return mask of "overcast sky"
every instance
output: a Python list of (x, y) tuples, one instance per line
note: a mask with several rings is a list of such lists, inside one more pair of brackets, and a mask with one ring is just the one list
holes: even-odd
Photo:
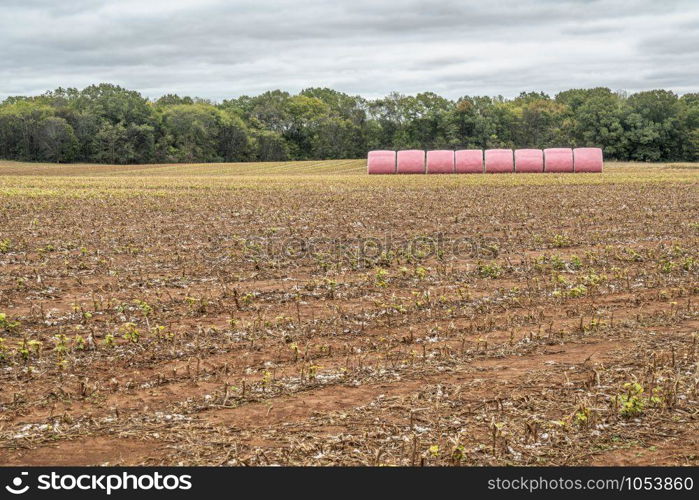
[(170, 92), (219, 100), (279, 88), (293, 92), (312, 86), (325, 86), (374, 98), (394, 91), (413, 93), (430, 90), (451, 98), (466, 95), (503, 95), (510, 98), (522, 91), (542, 90), (552, 94), (567, 88), (607, 86), (615, 90), (672, 89), (679, 93), (699, 92), (699, 0), (636, 0), (616, 1), (570, 0), (403, 1), (395, 0), (249, 0), (233, 1), (208, 0), (0, 0), (0, 99), (12, 95), (37, 94), (59, 86), (81, 88), (93, 83), (112, 82), (154, 97)]

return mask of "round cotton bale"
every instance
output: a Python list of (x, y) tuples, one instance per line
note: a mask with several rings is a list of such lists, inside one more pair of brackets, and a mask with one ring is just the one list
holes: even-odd
[(397, 152), (397, 173), (408, 174), (425, 174), (425, 151), (421, 150), (402, 150)]
[(601, 148), (587, 147), (589, 148), (576, 148), (573, 150), (574, 162), (574, 172), (592, 172), (597, 173), (603, 171), (603, 153)]
[(471, 149), (467, 150), (457, 150), (455, 153), (455, 173), (483, 173), (483, 151), (479, 149)]
[(454, 150), (433, 150), (427, 152), (427, 173), (431, 174), (450, 173), (454, 173)]
[(556, 173), (559, 172), (574, 172), (573, 161), (573, 152), (571, 148), (550, 148), (544, 150), (544, 171)]
[(375, 150), (368, 153), (367, 164), (367, 170), (369, 174), (394, 174), (396, 170), (396, 151), (380, 150)]
[(514, 151), (515, 165), (515, 171), (519, 173), (540, 173), (544, 171), (543, 151), (539, 149), (518, 149)]
[(510, 173), (514, 171), (513, 149), (491, 149), (485, 151), (485, 173)]

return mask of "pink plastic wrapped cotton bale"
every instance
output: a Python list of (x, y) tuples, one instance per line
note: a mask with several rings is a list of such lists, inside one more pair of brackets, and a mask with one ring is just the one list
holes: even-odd
[(375, 150), (368, 153), (367, 164), (367, 170), (368, 174), (394, 174), (396, 170), (396, 151), (380, 150)]
[(432, 174), (454, 173), (454, 159), (455, 155), (453, 150), (432, 150), (427, 152), (427, 173)]
[(457, 150), (455, 153), (455, 173), (483, 173), (483, 151), (479, 149), (471, 149), (467, 150)]
[(544, 150), (544, 171), (556, 173), (565, 172), (574, 172), (573, 151), (571, 148), (550, 148)]
[(485, 151), (485, 173), (510, 173), (514, 171), (514, 166), (513, 149), (490, 149)]
[(402, 150), (397, 152), (397, 173), (406, 174), (425, 174), (425, 151), (421, 150)]
[(603, 153), (601, 148), (587, 147), (589, 148), (576, 148), (573, 150), (574, 162), (574, 172), (588, 172), (597, 173), (603, 171)]
[(541, 173), (544, 169), (543, 151), (539, 149), (518, 149), (514, 151), (515, 165), (515, 172), (522, 173)]

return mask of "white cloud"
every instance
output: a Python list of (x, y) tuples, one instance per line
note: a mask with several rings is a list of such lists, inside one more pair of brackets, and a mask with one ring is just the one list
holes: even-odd
[(632, 91), (660, 87), (686, 92), (699, 90), (697, 55), (699, 4), (691, 0), (656, 2), (649, 0), (606, 1), (564, 0), (464, 2), (443, 0), (438, 2), (362, 0), (235, 1), (143, 0), (112, 1), (80, 0), (57, 2), (45, 0), (5, 0), (0, 5), (0, 96), (38, 93), (57, 87), (82, 87), (93, 83), (114, 82), (154, 97), (170, 92), (219, 99), (279, 88), (294, 92), (309, 86), (326, 86), (371, 97), (386, 95), (392, 90), (408, 93), (430, 90), (452, 98), (464, 95), (517, 95), (520, 91), (541, 90), (551, 93), (574, 87), (604, 86)]

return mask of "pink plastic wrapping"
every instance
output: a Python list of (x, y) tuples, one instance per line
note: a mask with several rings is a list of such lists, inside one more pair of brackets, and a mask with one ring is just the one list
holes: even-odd
[(397, 172), (405, 174), (420, 174), (425, 173), (425, 151), (421, 150), (402, 150), (397, 152)]
[(574, 172), (573, 163), (573, 152), (571, 148), (551, 148), (544, 150), (544, 165), (545, 163), (544, 172)]
[(370, 174), (394, 174), (396, 170), (396, 151), (380, 150), (376, 150), (368, 152), (367, 165), (367, 172)]
[(576, 148), (573, 150), (574, 160), (574, 172), (602, 172), (603, 168), (603, 153), (601, 148)]
[(454, 173), (454, 160), (455, 154), (453, 150), (433, 150), (427, 152), (427, 173), (431, 174), (442, 173)]
[(385, 150), (369, 151), (367, 161), (367, 170), (369, 174), (417, 173), (503, 173), (516, 172), (520, 173), (561, 172), (603, 172), (603, 151), (599, 148), (550, 148), (545, 150), (533, 149), (519, 149), (514, 151), (507, 149), (474, 150), (434, 150), (427, 152), (420, 150), (404, 150), (396, 152)]
[(472, 149), (468, 150), (457, 150), (455, 153), (455, 173), (483, 173), (483, 151), (479, 149)]
[(518, 149), (514, 151), (515, 165), (515, 171), (519, 173), (539, 173), (543, 172), (544, 168), (543, 151), (540, 149)]
[(490, 149), (485, 151), (485, 173), (505, 173), (514, 171), (513, 153), (512, 149)]

